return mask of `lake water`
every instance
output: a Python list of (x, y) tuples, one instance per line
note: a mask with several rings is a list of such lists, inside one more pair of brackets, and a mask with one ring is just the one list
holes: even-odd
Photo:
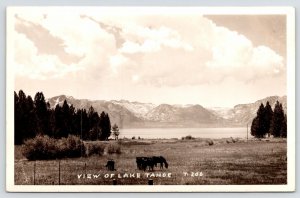
[[(214, 139), (223, 138), (227, 138), (231, 137), (236, 138), (246, 138), (247, 136), (247, 128), (138, 128), (134, 129), (120, 129), (120, 133), (119, 137), (121, 138), (125, 137), (128, 138), (132, 138), (134, 135), (136, 139), (137, 137), (149, 139), (164, 138), (170, 139), (171, 138), (179, 138), (184, 137), (188, 135), (191, 135), (192, 137), (203, 138), (210, 138)], [(248, 135), (250, 138), (250, 129), (248, 129)]]

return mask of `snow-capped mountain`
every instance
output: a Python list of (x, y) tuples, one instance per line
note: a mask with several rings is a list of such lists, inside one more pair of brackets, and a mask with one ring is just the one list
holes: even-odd
[(282, 105), (285, 112), (287, 111), (287, 97), (285, 96), (280, 97), (278, 96), (270, 96), (252, 103), (246, 104), (241, 104), (234, 106), (235, 107), (231, 109), (229, 108), (212, 108), (210, 109), (213, 113), (218, 115), (226, 120), (229, 124), (238, 125), (244, 126), (248, 124), (251, 124), (253, 119), (255, 118), (258, 109), (261, 104), (266, 105), (267, 101), (268, 101), (274, 111), (274, 109), (275, 105), (278, 100)]
[(122, 106), (136, 115), (137, 117), (146, 118), (146, 114), (157, 106), (157, 105), (150, 103), (131, 102), (130, 102), (126, 100), (122, 100), (118, 101), (114, 100), (112, 101), (110, 101), (114, 104)]
[(100, 114), (103, 110), (109, 114), (112, 123), (116, 123), (121, 127), (129, 128), (134, 127), (201, 127), (244, 126), (249, 123), (250, 124), (255, 116), (259, 106), (262, 102), (265, 105), (268, 100), (273, 109), (277, 100), (282, 104), (285, 111), (287, 110), (286, 96), (281, 97), (275, 96), (268, 97), (250, 104), (239, 104), (231, 108), (205, 108), (200, 105), (175, 105), (165, 104), (157, 105), (149, 103), (133, 102), (122, 100), (119, 101), (115, 100), (110, 101), (98, 100), (76, 99), (70, 96), (61, 95), (47, 99), (51, 108), (55, 108), (56, 105), (62, 105), (65, 99), (70, 106), (72, 104), (76, 109), (81, 108), (88, 110), (91, 106)]
[(121, 105), (110, 101), (98, 100), (76, 99), (72, 97), (63, 95), (58, 96), (47, 99), (50, 104), (50, 108), (55, 108), (56, 105), (62, 105), (64, 101), (65, 100), (66, 100), (68, 104), (72, 104), (76, 109), (86, 109), (88, 112), (88, 109), (92, 106), (99, 114), (103, 111), (109, 114), (110, 119), (112, 123), (117, 123), (120, 127), (127, 126), (142, 122), (143, 120), (142, 118), (138, 117), (132, 112), (128, 110), (128, 109)]
[(199, 105), (188, 106), (184, 106), (180, 107), (177, 105), (175, 105), (162, 104), (148, 112), (146, 116), (148, 120), (154, 121), (165, 122), (170, 122), (183, 123), (181, 124), (194, 122), (199, 124), (210, 123), (215, 123), (222, 118), (219, 117), (219, 116), (212, 113), (206, 109)]

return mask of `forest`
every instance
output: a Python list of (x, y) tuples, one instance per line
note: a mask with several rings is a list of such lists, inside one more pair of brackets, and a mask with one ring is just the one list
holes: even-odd
[(88, 110), (84, 109), (75, 109), (72, 104), (68, 104), (66, 99), (61, 106), (57, 104), (54, 109), (50, 108), (50, 104), (46, 100), (44, 94), (41, 92), (37, 92), (34, 97), (34, 99), (29, 95), (27, 96), (21, 89), (18, 93), (14, 92), (14, 125), (15, 145), (23, 144), (27, 139), (31, 139), (39, 135), (46, 135), (52, 138), (58, 139), (63, 137), (67, 137), (70, 135), (74, 135), (83, 140), (108, 140), (108, 138), (111, 134), (111, 125), (109, 115), (105, 112), (103, 112), (99, 115), (92, 106)]

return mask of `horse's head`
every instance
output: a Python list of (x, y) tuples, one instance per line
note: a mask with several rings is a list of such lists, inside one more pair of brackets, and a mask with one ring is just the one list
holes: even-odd
[(165, 167), (168, 168), (168, 164), (169, 163), (165, 162)]
[(160, 156), (160, 160), (164, 163), (165, 167), (168, 168), (168, 164), (166, 160), (163, 156)]

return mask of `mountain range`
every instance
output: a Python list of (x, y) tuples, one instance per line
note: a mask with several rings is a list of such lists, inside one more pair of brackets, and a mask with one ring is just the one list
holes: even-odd
[(253, 103), (243, 104), (239, 104), (231, 108), (222, 108), (218, 107), (212, 108), (206, 108), (200, 105), (177, 105), (163, 104), (157, 105), (150, 103), (132, 102), (125, 100), (113, 100), (109, 101), (101, 100), (75, 99), (73, 96), (60, 95), (47, 99), (51, 108), (55, 108), (56, 105), (62, 105), (65, 99), (71, 106), (71, 104), (77, 109), (79, 108), (88, 110), (92, 106), (99, 114), (103, 111), (108, 112), (112, 124), (116, 123), (121, 128), (129, 128), (162, 127), (234, 127), (245, 126), (251, 123), (256, 114), (258, 108), (261, 103), (265, 105), (268, 100), (273, 109), (277, 100), (282, 104), (286, 113), (287, 105), (287, 96), (272, 96), (256, 101)]

